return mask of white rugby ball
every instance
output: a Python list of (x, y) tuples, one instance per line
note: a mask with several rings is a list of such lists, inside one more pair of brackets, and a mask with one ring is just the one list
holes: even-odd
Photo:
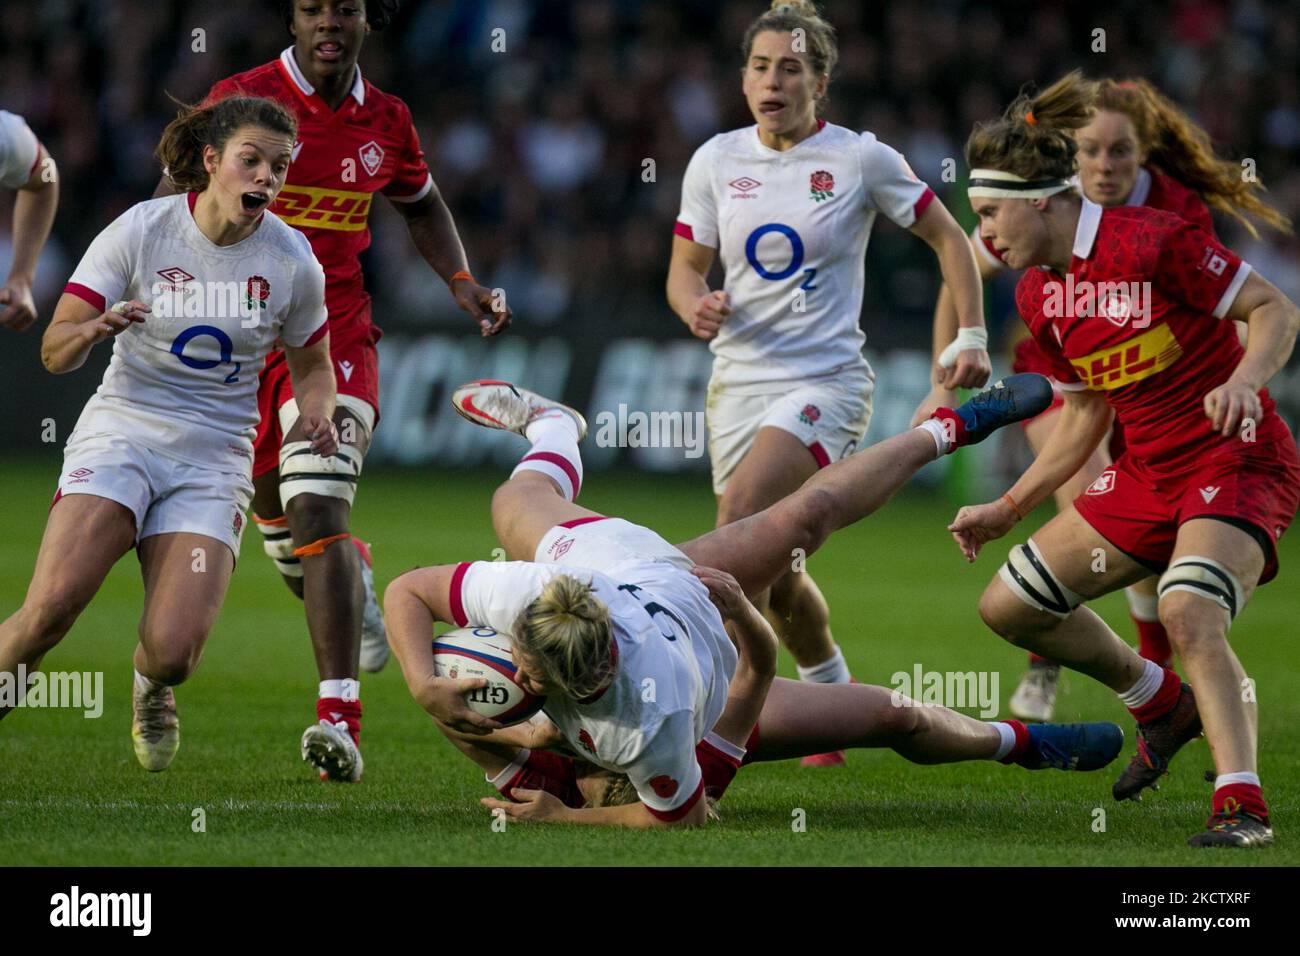
[(510, 638), (488, 626), (456, 628), (434, 638), (433, 645), (434, 663), (436, 676), (454, 679), (484, 678), (489, 684), (466, 695), (470, 708), (480, 714), (509, 726), (526, 720), (543, 707), (546, 698), (527, 693), (514, 679), (516, 669), (513, 661)]

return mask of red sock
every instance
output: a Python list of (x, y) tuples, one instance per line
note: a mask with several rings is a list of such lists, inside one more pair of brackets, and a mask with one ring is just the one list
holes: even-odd
[(966, 429), (963, 420), (953, 409), (946, 407), (940, 407), (933, 412), (930, 418), (938, 420), (944, 432), (944, 436), (952, 446), (949, 451), (962, 446), (966, 439)]
[(1026, 755), (1031, 744), (1031, 739), (1027, 727), (1023, 722), (1016, 720), (1001, 721), (1011, 727), (1015, 735), (1015, 742), (1010, 752), (998, 762), (1010, 764), (1017, 762)]
[(1164, 667), (1170, 666), (1172, 659), (1172, 651), (1166, 630), (1160, 620), (1148, 621), (1131, 615), (1139, 638), (1139, 655), (1145, 659), (1150, 660)]
[(317, 714), (318, 720), (325, 720), (332, 724), (336, 724), (341, 721), (346, 721), (348, 732), (359, 747), (360, 723), (362, 710), (360, 701), (345, 701), (340, 698), (317, 698)]
[(1215, 790), (1212, 801), (1214, 814), (1232, 815), (1240, 810), (1260, 818), (1267, 824), (1269, 820), (1269, 813), (1259, 785), (1244, 783), (1234, 783), (1225, 785)]
[(1172, 669), (1165, 668), (1163, 672), (1163, 680), (1160, 688), (1152, 699), (1141, 706), (1129, 708), (1129, 712), (1140, 723), (1147, 723), (1167, 715), (1176, 705), (1180, 696), (1182, 680)]

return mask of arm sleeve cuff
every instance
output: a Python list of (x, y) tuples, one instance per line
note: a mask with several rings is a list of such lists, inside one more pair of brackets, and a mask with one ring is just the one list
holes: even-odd
[(1247, 263), (1243, 261), (1240, 265), (1230, 284), (1219, 301), (1213, 313), (1214, 317), (1224, 319), (1253, 268)]

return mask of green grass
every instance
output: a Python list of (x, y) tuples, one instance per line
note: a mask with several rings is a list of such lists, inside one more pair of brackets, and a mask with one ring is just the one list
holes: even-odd
[[(67, 638), (46, 660), (47, 669), (104, 671), (106, 704), (100, 719), (65, 710), (19, 710), (0, 724), (0, 860), (8, 864), (442, 864), (701, 864), (1195, 865), (1300, 864), (1296, 792), (1300, 777), (1300, 682), (1291, 641), (1300, 607), (1294, 586), (1300, 546), (1293, 536), (1284, 543), (1282, 579), (1263, 590), (1233, 629), (1233, 639), (1261, 698), (1261, 767), (1280, 840), (1268, 851), (1247, 854), (1194, 852), (1182, 844), (1208, 814), (1207, 747), (1198, 741), (1184, 751), (1162, 789), (1139, 804), (1116, 805), (1109, 796), (1113, 770), (1085, 775), (1028, 772), (984, 762), (942, 767), (916, 767), (889, 752), (856, 751), (845, 770), (802, 770), (793, 762), (748, 767), (722, 802), (722, 823), (694, 832), (637, 832), (516, 824), (497, 834), (476, 799), (491, 792), (476, 769), (444, 742), (408, 696), (395, 663), (363, 680), (366, 774), (361, 786), (322, 785), (296, 755), (299, 735), (314, 718), (315, 674), (300, 605), (280, 583), (251, 531), (224, 610), (196, 676), (178, 691), (184, 744), (168, 772), (147, 775), (136, 763), (129, 743), (131, 655), (142, 593), (135, 559), (124, 559)], [(983, 627), (975, 613), (976, 599), (1007, 548), (1000, 544), (973, 568), (964, 565), (943, 529), (954, 508), (938, 498), (902, 496), (880, 514), (836, 536), (808, 565), (830, 601), (836, 636), (859, 680), (886, 684), (897, 670), (999, 670), (1004, 707), (1025, 659)], [(492, 557), (487, 505), (498, 473), (373, 472), (366, 473), (356, 510), (355, 528), (374, 543), (380, 585), (414, 565)], [(584, 505), (653, 526), (671, 540), (683, 540), (712, 525), (713, 506), (706, 479), (596, 475), (584, 491)], [(6, 543), (0, 549), (0, 613), (10, 613), (22, 599), (39, 541), (57, 463), (4, 465)], [(1111, 718), (1132, 729), (1113, 695), (1079, 675), (1066, 675), (1058, 708), (1060, 719)], [(1096, 605), (1121, 634), (1131, 635), (1121, 595)], [(806, 811), (806, 833), (791, 830), (795, 808)], [(193, 810), (206, 812), (206, 833), (192, 832)], [(1097, 807), (1106, 810), (1106, 832), (1091, 829)]]

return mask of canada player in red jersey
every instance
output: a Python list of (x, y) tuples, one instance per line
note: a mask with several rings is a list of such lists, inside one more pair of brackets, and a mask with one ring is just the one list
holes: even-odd
[(388, 26), (399, 5), (393, 0), (283, 0), (280, 12), (294, 43), (274, 61), (215, 83), (208, 101), (239, 93), (274, 98), (295, 113), (300, 127), (287, 180), (272, 211), (305, 234), (325, 271), (332, 357), (338, 388), (339, 453), (326, 459), (312, 454), (297, 425), (298, 412), (282, 353), (272, 353), (258, 383), (261, 421), (255, 446), (253, 511), (264, 544), (291, 590), (303, 599), (320, 679), (316, 721), (302, 736), (302, 754), (325, 778), (353, 782), (361, 777), (359, 666), (378, 671), (387, 659), (388, 649), (370, 572), (368, 548), (349, 534), (349, 516), (363, 459), (379, 414), (376, 343), (381, 334), (373, 321), (358, 256), (371, 243), (367, 217), (376, 194), (385, 195), (405, 219), (418, 250), (485, 335), (497, 334), (511, 319), (503, 300), (473, 280), (453, 219), (428, 170), (407, 104), (366, 82), (356, 61), (368, 32)]
[[(1102, 206), (1142, 206), (1167, 211), (1214, 234), (1209, 204), (1240, 222), (1253, 235), (1258, 235), (1250, 215), (1280, 231), (1290, 233), (1290, 221), (1258, 197), (1263, 184), (1242, 178), (1240, 164), (1215, 156), (1207, 135), (1179, 108), (1144, 79), (1087, 81), (1076, 71), (1058, 82), (1065, 87), (1089, 88), (1095, 112), (1076, 133), (1079, 188), (1088, 199)], [(1171, 661), (1172, 652), (1157, 610), (1156, 577), (1149, 577), (1125, 589), (1141, 656), (1164, 665)], [(1036, 655), (1030, 655), (1030, 666), (1010, 699), (1011, 714), (1027, 721), (1052, 719), (1060, 667)], [(1124, 449), (1122, 429), (1116, 426), (1079, 470), (1054, 492), (1058, 512), (1065, 509)], [(1051, 365), (1034, 338), (1025, 333), (1014, 342), (1013, 371), (1052, 375)], [(1026, 439), (1035, 453), (1042, 451), (1055, 425), (1063, 402), (1059, 396), (1047, 412), (1023, 424)], [(1007, 267), (988, 241), (981, 238), (977, 228), (971, 237), (982, 276), (987, 279)], [(936, 341), (950, 341), (957, 331), (957, 318), (949, 297), (942, 292), (936, 312)], [(956, 400), (955, 394), (937, 387), (927, 402), (947, 405)], [(1039, 123), (1052, 123), (1052, 117), (1041, 117)]]
[[(1258, 586), (1278, 573), (1277, 544), (1300, 502), (1300, 456), (1264, 385), (1287, 362), (1300, 326), (1300, 309), (1209, 233), (1171, 214), (1139, 207), (1100, 207), (1073, 191), (1076, 145), (1067, 131), (1092, 105), (1078, 89), (1057, 89), (1018, 98), (999, 121), (978, 126), (967, 143), (971, 200), (982, 232), (1011, 268), (1027, 269), (1017, 289), (1017, 307), (1066, 393), (1058, 424), (1036, 461), (1000, 500), (960, 509), (950, 528), (967, 559), (974, 560), (983, 544), (1001, 536), (1079, 468), (1104, 434), (1113, 413), (1123, 425), (1127, 448), (1070, 506), (1013, 551), (980, 600), (983, 621), (1007, 640), (1095, 678), (1115, 691), (1138, 722), (1138, 751), (1113, 788), (1115, 799), (1130, 799), (1158, 781), (1176, 752), (1204, 729), (1218, 773), (1208, 827), (1189, 841), (1196, 846), (1261, 846), (1273, 840), (1255, 761), (1257, 712), (1246, 674), (1226, 639), (1229, 626)], [(1196, 695), (1172, 670), (1140, 657), (1082, 603), (1158, 572), (1159, 614)], [(1229, 319), (1248, 322), (1249, 336), (1244, 349)]]

